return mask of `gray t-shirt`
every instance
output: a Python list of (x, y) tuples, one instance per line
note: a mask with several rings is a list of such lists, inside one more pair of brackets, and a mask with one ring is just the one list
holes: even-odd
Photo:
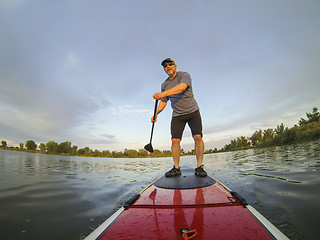
[(177, 74), (175, 78), (171, 80), (168, 78), (163, 82), (161, 86), (161, 90), (162, 92), (172, 88), (181, 83), (186, 83), (188, 86), (186, 90), (179, 94), (173, 95), (164, 98), (160, 100), (166, 102), (169, 100), (171, 101), (171, 106), (173, 110), (173, 112), (172, 116), (178, 116), (187, 114), (192, 113), (198, 110), (199, 110), (199, 108), (194, 96), (192, 89), (191, 78), (190, 74), (186, 72), (177, 72)]

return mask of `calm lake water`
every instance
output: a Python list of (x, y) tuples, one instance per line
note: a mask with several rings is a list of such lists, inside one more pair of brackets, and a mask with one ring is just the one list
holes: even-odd
[[(144, 159), (117, 159), (70, 157), (47, 155), (0, 150), (0, 225), (1, 239), (10, 240), (66, 239), (71, 240), (83, 239), (113, 213), (131, 196), (140, 191), (159, 177), (172, 166), (172, 158)], [(209, 174), (243, 196), (254, 207), (291, 239), (320, 239), (320, 140), (295, 145), (262, 149), (255, 149), (225, 153), (205, 155), (205, 168)], [(195, 167), (195, 157), (189, 156), (181, 159), (181, 166)]]

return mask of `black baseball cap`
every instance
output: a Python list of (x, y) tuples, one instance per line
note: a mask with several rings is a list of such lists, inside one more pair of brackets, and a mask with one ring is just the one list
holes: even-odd
[(163, 60), (161, 64), (163, 67), (165, 63), (169, 63), (170, 62), (174, 63), (174, 65), (176, 65), (173, 59), (169, 58), (167, 58)]

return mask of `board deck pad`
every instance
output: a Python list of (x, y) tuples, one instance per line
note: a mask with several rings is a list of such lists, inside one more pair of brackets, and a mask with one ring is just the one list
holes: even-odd
[(196, 175), (195, 174), (195, 170), (191, 168), (181, 168), (181, 173), (183, 174), (172, 177), (168, 177), (164, 176), (162, 177), (154, 183), (154, 186), (161, 188), (170, 189), (190, 189), (206, 187), (215, 184), (216, 181), (212, 178), (208, 176), (206, 177), (200, 177)]

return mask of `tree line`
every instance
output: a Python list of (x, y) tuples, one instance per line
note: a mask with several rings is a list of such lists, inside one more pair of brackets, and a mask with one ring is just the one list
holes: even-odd
[(235, 139), (231, 140), (231, 142), (223, 147), (220, 151), (229, 151), (245, 149), (256, 147), (261, 147), (278, 146), (296, 143), (311, 140), (320, 139), (320, 114), (318, 108), (314, 107), (312, 113), (306, 113), (307, 118), (301, 118), (298, 123), (291, 128), (286, 127), (283, 123), (279, 125), (274, 129), (268, 129), (255, 131), (250, 137), (241, 136)]
[[(83, 148), (79, 148), (75, 145), (68, 141), (60, 143), (60, 144), (53, 141), (50, 141), (46, 143), (41, 143), (37, 145), (33, 140), (29, 140), (24, 144), (20, 142), (19, 147), (8, 147), (7, 142), (3, 140), (1, 144), (0, 148), (11, 150), (21, 151), (42, 153), (47, 154), (57, 155), (74, 156), (99, 157), (114, 158), (127, 158), (150, 157), (168, 157), (172, 156), (171, 151), (167, 150), (162, 151), (155, 148), (153, 153), (148, 152), (144, 149), (139, 149), (138, 151), (133, 149), (124, 149), (124, 151), (113, 151), (105, 150), (101, 151), (92, 149), (88, 147)], [(194, 154), (194, 151), (185, 152), (182, 148), (182, 155), (190, 155)]]
[[(255, 131), (250, 137), (241, 136), (235, 139), (231, 140), (232, 141), (219, 150), (217, 148), (206, 150), (205, 154), (238, 150), (259, 147), (264, 147), (289, 144), (316, 139), (320, 139), (320, 116), (318, 108), (314, 107), (312, 113), (306, 113), (307, 119), (301, 118), (298, 124), (291, 128), (290, 129), (282, 123), (274, 129), (268, 129)], [(29, 140), (24, 144), (21, 142), (17, 148), (7, 146), (7, 142), (3, 140), (1, 143), (1, 148), (11, 150), (35, 152), (58, 155), (77, 156), (97, 157), (120, 158), (156, 157), (168, 157), (172, 156), (171, 151), (167, 150), (162, 151), (157, 149), (152, 153), (147, 152), (145, 149), (133, 150), (135, 149), (124, 149), (124, 151), (113, 151), (105, 150), (101, 151), (97, 150), (93, 150), (88, 147), (83, 148), (79, 148), (68, 141), (60, 143), (60, 144), (53, 141), (37, 144), (33, 140)], [(181, 155), (193, 155), (195, 154), (194, 150), (186, 152), (182, 148)]]

